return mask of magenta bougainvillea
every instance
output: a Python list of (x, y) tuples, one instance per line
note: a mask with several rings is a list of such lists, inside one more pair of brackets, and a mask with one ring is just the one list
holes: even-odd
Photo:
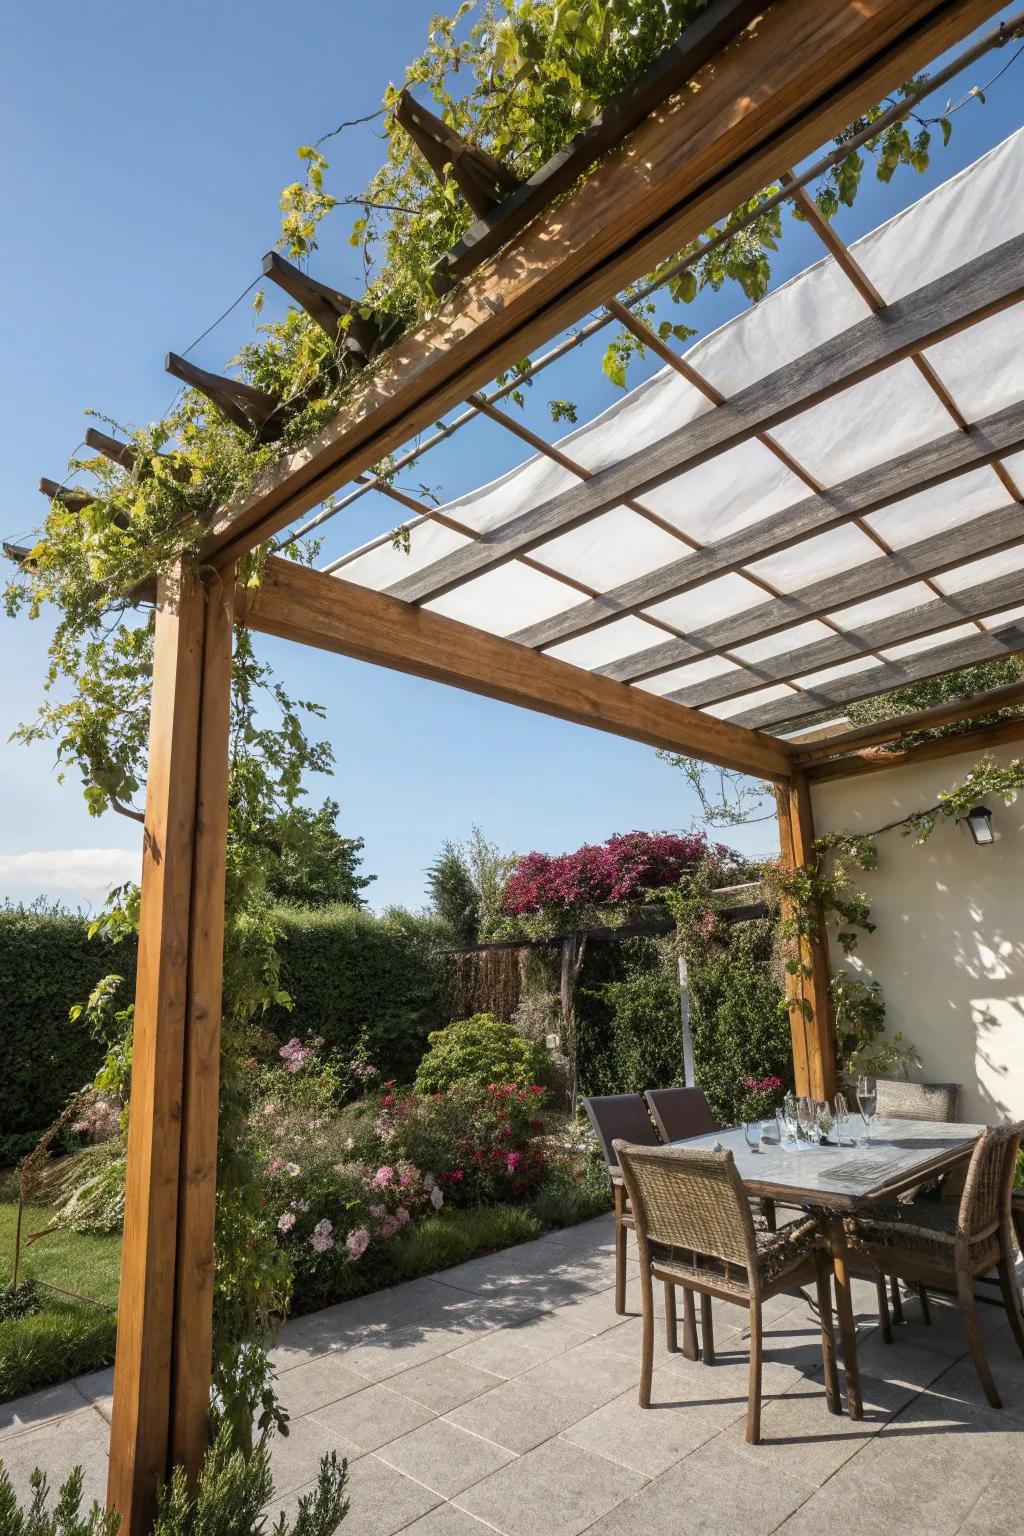
[(511, 916), (528, 916), (550, 907), (580, 907), (624, 903), (640, 898), (648, 891), (676, 885), (684, 874), (709, 857), (723, 862), (732, 855), (723, 844), (709, 844), (703, 833), (679, 834), (634, 832), (611, 837), (604, 845), (585, 845), (571, 853), (554, 856), (533, 852), (524, 856), (505, 884), (503, 910)]

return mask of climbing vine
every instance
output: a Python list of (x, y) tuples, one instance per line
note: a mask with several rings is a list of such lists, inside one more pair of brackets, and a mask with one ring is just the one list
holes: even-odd
[[(784, 906), (779, 932), (786, 949), (785, 969), (791, 976), (809, 978), (812, 968), (805, 956), (823, 925), (833, 927), (836, 939), (846, 958), (855, 955), (861, 935), (876, 931), (867, 894), (857, 883), (858, 873), (876, 869), (879, 860), (877, 839), (893, 831), (916, 844), (926, 843), (938, 826), (963, 819), (969, 811), (990, 796), (1011, 805), (1024, 787), (1024, 758), (1001, 764), (988, 754), (932, 804), (899, 817), (867, 834), (833, 832), (815, 840), (812, 862), (789, 872), (778, 865), (770, 867), (768, 882)], [(915, 1058), (914, 1050), (897, 1035), (884, 1035), (885, 1004), (879, 983), (842, 970), (832, 979), (831, 990), (836, 1019), (838, 1060), (847, 1073), (868, 1067), (876, 1071), (906, 1068)], [(790, 998), (790, 1006), (812, 1016), (810, 1000), (803, 996)]]

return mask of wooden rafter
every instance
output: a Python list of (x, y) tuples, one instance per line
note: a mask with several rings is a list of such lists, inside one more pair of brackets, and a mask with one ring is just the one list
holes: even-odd
[(394, 109), (394, 118), (409, 135), (439, 180), (444, 181), (450, 172), (466, 202), (477, 216), (488, 215), (519, 187), (520, 183), (508, 167), (489, 153), (467, 141), (449, 125), (414, 99), (406, 89), (399, 96)]
[(742, 570), (745, 565), (786, 549), (811, 536), (833, 529), (991, 462), (1000, 454), (1024, 447), (1024, 403), (1018, 403), (961, 431), (955, 431), (808, 497), (670, 565), (633, 579), (593, 600), (518, 631), (513, 638), (526, 645), (547, 646), (589, 632), (626, 615), (641, 612), (647, 605), (689, 592), (725, 573)]
[(809, 765), (806, 770), (807, 781), (815, 783), (850, 777), (957, 755), (977, 754), (998, 746), (1024, 741), (1024, 716), (1018, 716), (962, 733), (940, 737), (894, 752), (868, 751)]
[(261, 585), (244, 611), (245, 622), (253, 629), (437, 681), (676, 752), (692, 754), (727, 767), (773, 779), (785, 778), (789, 771), (788, 751), (781, 744), (637, 689), (631, 689), (438, 614), (419, 609), (363, 587), (275, 558), (266, 564)]
[(168, 353), (165, 362), (166, 371), (188, 386), (205, 395), (223, 415), (243, 431), (251, 434), (259, 441), (272, 441), (282, 433), (286, 418), (284, 403), (269, 393), (241, 381), (209, 372), (173, 353)]
[(752, 728), (784, 732), (796, 726), (801, 718), (971, 665), (1024, 652), (1024, 623), (1008, 623), (923, 651), (899, 661), (890, 661), (865, 671), (837, 678), (801, 693), (743, 711), (731, 717), (734, 722)]
[(298, 452), (284, 457), (243, 501), (224, 509), (202, 549), (205, 558), (232, 561), (383, 458), (508, 366), (686, 244), (772, 178), (779, 165), (802, 159), (864, 109), (999, 10), (995, 0), (792, 0), (770, 8), (760, 23), (701, 80), (701, 90), (671, 102), (647, 120), (560, 206), (557, 221), (538, 220), (492, 259), (375, 370), (358, 382), (336, 418)]
[(880, 557), (837, 574), (820, 579), (785, 596), (717, 620), (689, 634), (686, 639), (664, 642), (602, 666), (602, 674), (622, 681), (636, 681), (660, 674), (688, 661), (731, 650), (860, 601), (916, 583), (923, 577), (937, 575), (981, 556), (998, 553), (1024, 543), (1020, 512), (1016, 506), (1004, 506), (897, 550), (892, 556)]
[(359, 302), (315, 279), (272, 250), (263, 257), (262, 272), (299, 304), (332, 340), (342, 344), (345, 352), (357, 363), (364, 364), (372, 358), (381, 343), (381, 330), (374, 321), (362, 313)]
[(702, 708), (758, 690), (766, 684), (792, 681), (831, 666), (870, 655), (887, 648), (964, 623), (985, 619), (1024, 602), (1024, 571), (1017, 570), (870, 623), (858, 626), (821, 640), (754, 661), (741, 661), (740, 671), (726, 673), (663, 695), (693, 707)]
[(456, 551), (391, 587), (392, 595), (414, 602), (428, 601), (619, 504), (625, 495), (640, 495), (794, 417), (913, 354), (1015, 304), (1024, 294), (1024, 236), (1018, 236), (930, 283), (746, 387), (722, 405), (594, 475), (586, 484), (571, 488), (499, 526), (484, 544)]
[(1024, 706), (1024, 680), (941, 705), (909, 713), (876, 723), (832, 734), (805, 746), (792, 742), (794, 766), (806, 767), (849, 752), (864, 750), (902, 741), (906, 736), (948, 725), (981, 717), (1005, 708)]

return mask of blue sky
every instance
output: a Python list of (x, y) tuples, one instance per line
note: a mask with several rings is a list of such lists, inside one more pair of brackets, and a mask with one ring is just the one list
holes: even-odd
[[(277, 193), (299, 173), (294, 149), (377, 105), (382, 88), (422, 46), (435, 0), (394, 0), (367, 8), (312, 1), (290, 16), (268, 0), (181, 0), (172, 10), (108, 0), (101, 7), (47, 0), (36, 7), (6, 7), (0, 26), (0, 198), (7, 212), (0, 311), (8, 385), (0, 418), (0, 531), (6, 539), (27, 535), (46, 509), (35, 487), (40, 474), (58, 478), (84, 431), (86, 406), (130, 424), (152, 419), (167, 409), (176, 388), (162, 369), (166, 350), (184, 350), (250, 282), (278, 233)], [(475, 822), (503, 848), (560, 850), (633, 828), (681, 829), (692, 825), (698, 809), (682, 778), (645, 747), (396, 674), (259, 637), (259, 648), (294, 692), (323, 702), (337, 762), (334, 777), (309, 785), (315, 803), (328, 793), (341, 802), (344, 831), (364, 836), (373, 905), (423, 903), (423, 872), (445, 839), (466, 837)], [(77, 782), (57, 783), (51, 748), (7, 745), (9, 731), (35, 711), (44, 670), (49, 623), (0, 618), (0, 898), (29, 899), (42, 891), (73, 904), (97, 904), (109, 883), (133, 873), (139, 856), (134, 828), (117, 817), (89, 818)], [(988, 97), (957, 113), (954, 136), (923, 177), (902, 171), (888, 189), (872, 182), (837, 227), (854, 239), (1019, 127), (1020, 65)], [(474, 425), (427, 459), (415, 477), (452, 496), (507, 469), (520, 458), (511, 437)], [(573, 398), (585, 420), (616, 394), (599, 373), (600, 342), (538, 379), (525, 418), (543, 431), (550, 395)], [(329, 191), (356, 193), (379, 162), (382, 147), (370, 125), (329, 141)], [(343, 211), (326, 225), (313, 273), (358, 293), (359, 269)], [(324, 554), (336, 555), (395, 523), (394, 508), (368, 496), (347, 520), (332, 523)], [(192, 354), (198, 363), (219, 372), (254, 323), (244, 303)], [(774, 281), (783, 281), (820, 256), (811, 236), (788, 217)], [(702, 296), (683, 318), (706, 333), (745, 304), (738, 291)], [(731, 835), (737, 845), (760, 853), (776, 846), (773, 823)], [(1007, 58), (999, 53), (974, 68), (942, 96), (987, 81)]]

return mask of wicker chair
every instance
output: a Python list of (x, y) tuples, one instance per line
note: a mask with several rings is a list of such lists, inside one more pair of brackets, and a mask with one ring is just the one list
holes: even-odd
[[(883, 1118), (900, 1118), (941, 1122), (955, 1121), (959, 1086), (955, 1083), (923, 1083), (902, 1079), (878, 1079), (876, 1085), (876, 1113)], [(884, 1275), (878, 1278), (879, 1313), (884, 1342), (892, 1343)], [(904, 1319), (899, 1281), (892, 1275), (889, 1279), (893, 1321), (901, 1324)], [(916, 1287), (924, 1323), (931, 1327), (931, 1315), (927, 1290), (924, 1285)], [(913, 1190), (904, 1195), (903, 1200), (913, 1199), (921, 1191)]]
[(652, 1148), (615, 1141), (615, 1149), (632, 1207), (640, 1258), (643, 1311), (642, 1362), (639, 1396), (640, 1407), (650, 1407), (653, 1365), (654, 1316), (653, 1281), (658, 1278), (666, 1285), (666, 1301), (674, 1284), (750, 1309), (750, 1364), (746, 1439), (753, 1445), (760, 1441), (762, 1350), (762, 1303), (771, 1296), (812, 1279), (816, 1279), (829, 1410), (839, 1412), (829, 1259), (819, 1243), (817, 1225), (811, 1217), (790, 1224), (777, 1232), (758, 1231), (731, 1152), (673, 1147)]
[[(666, 1143), (686, 1140), (721, 1128), (713, 1116), (704, 1093), (699, 1087), (646, 1090), (645, 1097), (653, 1119)], [(766, 1198), (754, 1201), (755, 1208), (765, 1228), (774, 1231), (776, 1226), (776, 1209), (774, 1200)], [(705, 1310), (710, 1311), (710, 1303)]]
[(585, 1108), (601, 1147), (613, 1185), (615, 1201), (615, 1308), (618, 1315), (625, 1314), (627, 1230), (634, 1227), (613, 1143), (618, 1138), (640, 1145), (659, 1145), (661, 1138), (650, 1117), (644, 1098), (639, 1093), (589, 1097), (584, 1100)]
[(879, 1272), (900, 1277), (918, 1285), (955, 1288), (962, 1309), (971, 1353), (987, 1399), (995, 1409), (1002, 1406), (981, 1342), (975, 1309), (974, 1282), (995, 1267), (1014, 1338), (1024, 1356), (1024, 1316), (1013, 1264), (1011, 1199), (1017, 1151), (1024, 1136), (1024, 1121), (985, 1130), (974, 1148), (958, 1209), (949, 1203), (926, 1201), (887, 1203), (846, 1221), (848, 1242), (855, 1252), (866, 1256)]

